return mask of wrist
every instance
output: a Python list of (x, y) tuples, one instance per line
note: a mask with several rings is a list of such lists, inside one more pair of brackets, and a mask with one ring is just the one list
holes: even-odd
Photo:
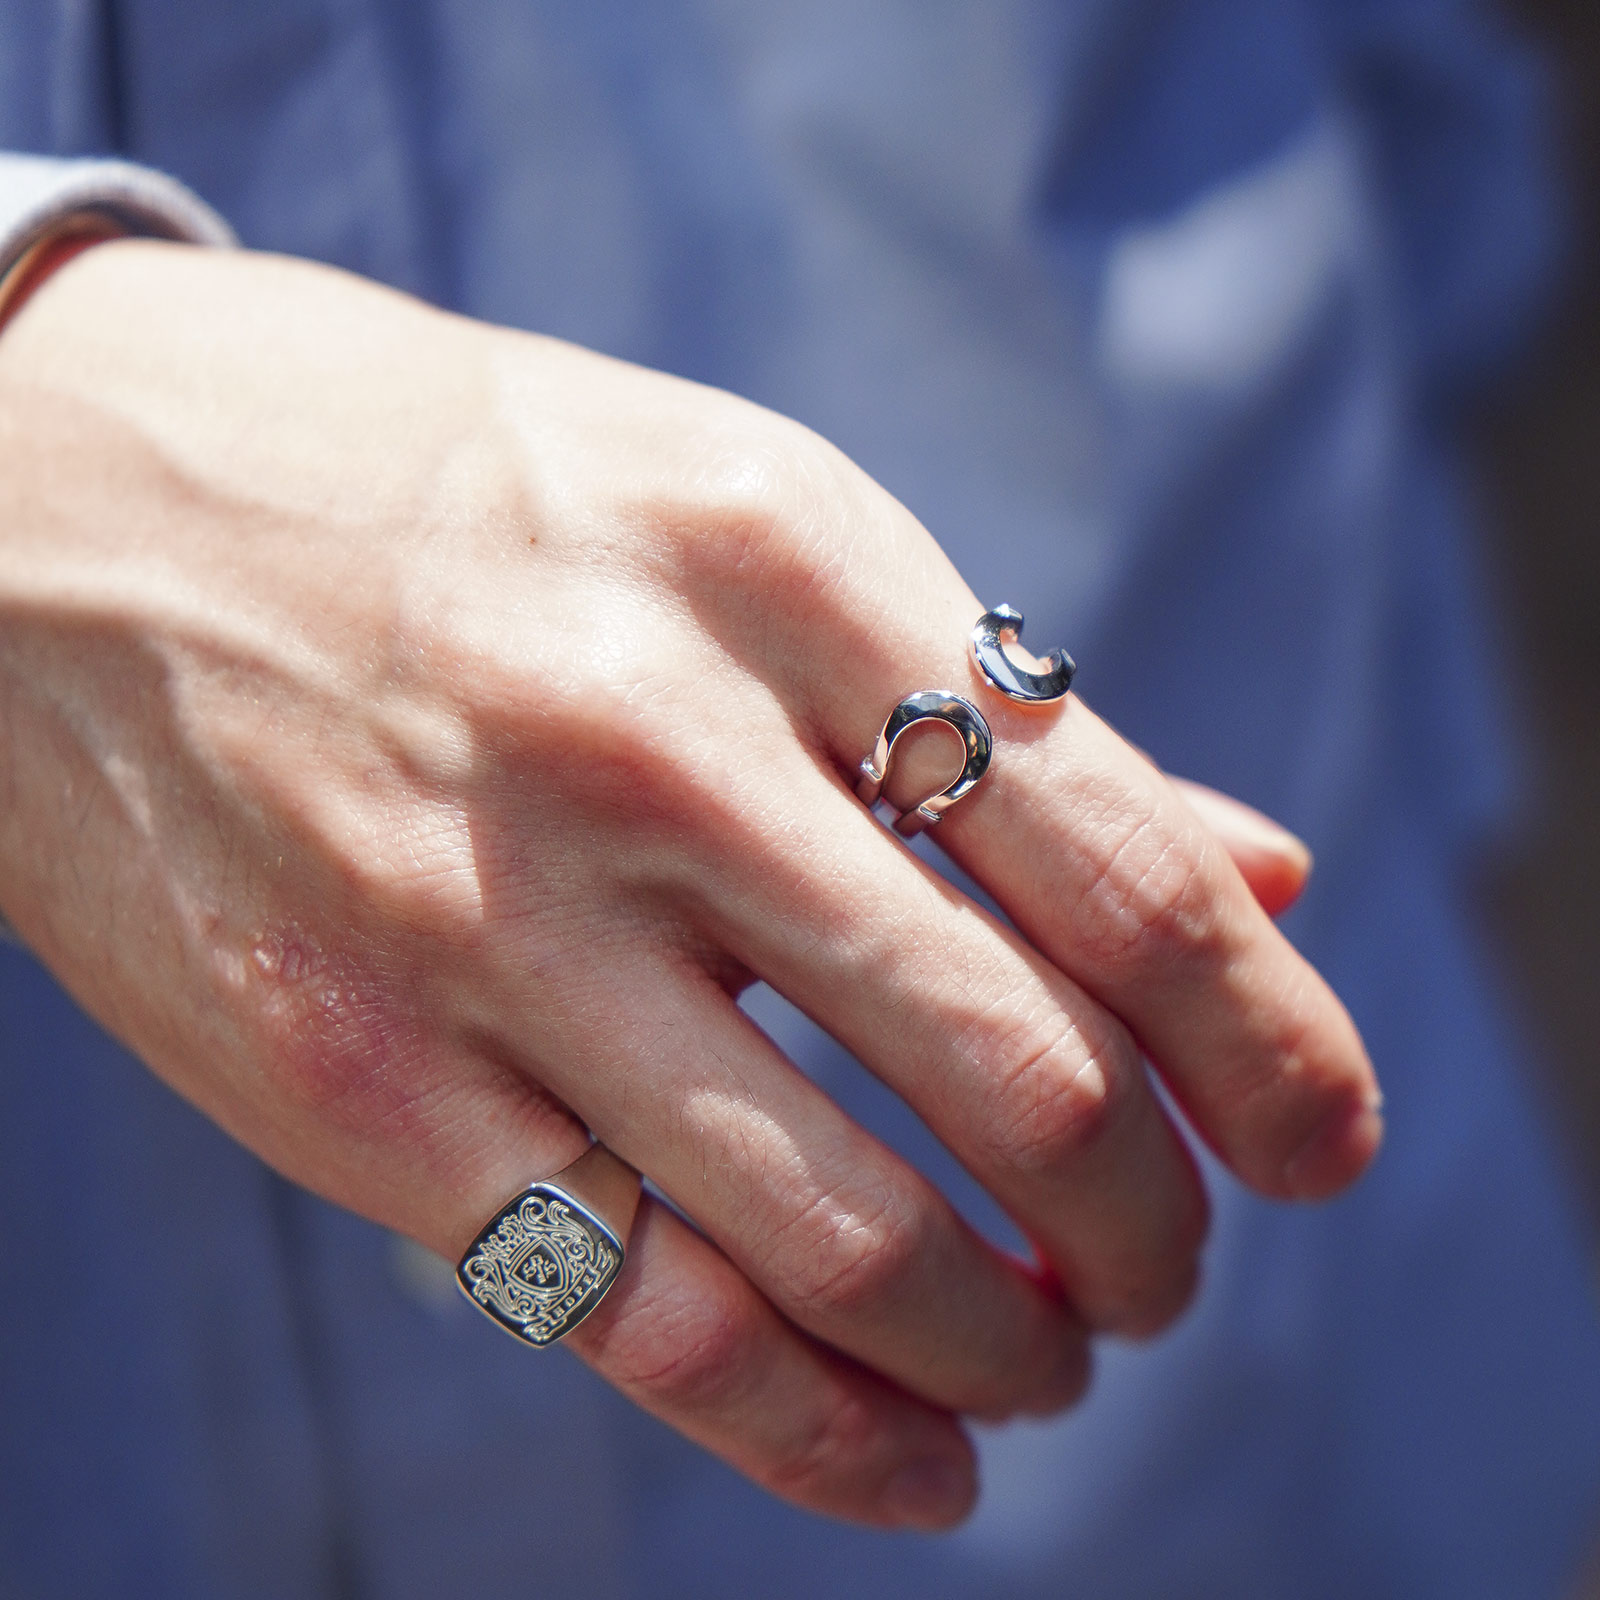
[(4, 329), (32, 295), (57, 271), (78, 255), (98, 244), (127, 235), (127, 230), (108, 216), (92, 210), (67, 216), (30, 244), (0, 276), (0, 332)]

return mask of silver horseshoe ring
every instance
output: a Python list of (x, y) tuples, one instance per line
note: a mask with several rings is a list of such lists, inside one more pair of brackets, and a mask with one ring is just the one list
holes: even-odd
[(1034, 673), (1018, 667), (1004, 652), (1004, 643), (1019, 643), (1024, 623), (1023, 615), (1009, 604), (1001, 604), (981, 617), (970, 634), (971, 653), (976, 666), (991, 685), (1012, 700), (1028, 704), (1044, 704), (1059, 700), (1069, 692), (1076, 668), (1070, 656), (1058, 649), (1047, 658), (1045, 673)]
[(906, 838), (939, 821), (944, 811), (970, 792), (987, 772), (993, 748), (992, 732), (980, 711), (966, 699), (947, 690), (929, 690), (911, 694), (900, 701), (891, 712), (878, 739), (873, 754), (861, 763), (857, 795), (870, 808), (879, 801), (897, 739), (910, 727), (929, 720), (944, 722), (961, 737), (966, 752), (963, 768), (953, 782), (906, 810), (893, 824)]

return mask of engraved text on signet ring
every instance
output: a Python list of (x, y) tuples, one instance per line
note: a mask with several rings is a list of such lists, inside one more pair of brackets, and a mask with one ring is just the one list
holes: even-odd
[(893, 824), (902, 835), (909, 836), (940, 820), (942, 813), (971, 791), (986, 773), (993, 752), (992, 733), (985, 719), (972, 703), (948, 690), (925, 690), (902, 698), (891, 712), (878, 739), (873, 754), (861, 763), (857, 794), (868, 807), (876, 805), (886, 781), (896, 740), (910, 727), (932, 719), (949, 725), (962, 739), (965, 757), (961, 771), (950, 784), (907, 809)]
[(640, 1192), (639, 1174), (597, 1141), (582, 1157), (548, 1179), (538, 1181), (508, 1200), (486, 1224), (461, 1259), (456, 1276), (463, 1293), (499, 1326), (526, 1343), (542, 1348), (565, 1337), (595, 1309), (619, 1275)]
[(1010, 605), (1001, 604), (982, 616), (972, 630), (970, 643), (973, 661), (986, 680), (1008, 698), (1026, 704), (1045, 704), (1061, 699), (1069, 692), (1076, 668), (1072, 658), (1062, 650), (1055, 650), (1045, 660), (1045, 671), (1039, 674), (1020, 667), (1007, 656), (1004, 649), (1005, 642), (1019, 643), (1024, 623), (1024, 616)]

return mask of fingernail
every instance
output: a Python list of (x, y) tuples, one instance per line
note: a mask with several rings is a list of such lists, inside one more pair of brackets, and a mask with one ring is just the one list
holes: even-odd
[(885, 1489), (882, 1501), (883, 1509), (897, 1522), (924, 1529), (941, 1529), (949, 1526), (965, 1515), (970, 1508), (976, 1492), (975, 1476), (970, 1462), (954, 1460), (946, 1456), (929, 1456), (905, 1465), (892, 1477)]
[(1249, 814), (1249, 832), (1264, 850), (1291, 860), (1302, 877), (1308, 877), (1314, 864), (1313, 854), (1308, 845), (1297, 835), (1261, 814), (1250, 810)]
[(1376, 1093), (1363, 1101), (1347, 1106), (1326, 1120), (1284, 1166), (1285, 1185), (1293, 1197), (1307, 1201), (1327, 1198), (1353, 1180), (1371, 1162), (1383, 1140), (1384, 1122), (1379, 1109), (1383, 1100)]
[(1302, 873), (1309, 873), (1312, 863), (1312, 853), (1304, 841), (1277, 821), (1243, 802), (1219, 792), (1191, 786), (1185, 792), (1190, 804), (1218, 835), (1235, 847), (1251, 846), (1268, 854), (1291, 860)]

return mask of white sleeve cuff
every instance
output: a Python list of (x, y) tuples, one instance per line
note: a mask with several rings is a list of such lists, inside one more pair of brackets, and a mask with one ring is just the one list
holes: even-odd
[(236, 242), (234, 234), (222, 217), (182, 184), (164, 174), (127, 162), (109, 159), (68, 160), (0, 152), (0, 273), (14, 263), (33, 243), (74, 214), (90, 210), (111, 216), (133, 235), (222, 247)]

